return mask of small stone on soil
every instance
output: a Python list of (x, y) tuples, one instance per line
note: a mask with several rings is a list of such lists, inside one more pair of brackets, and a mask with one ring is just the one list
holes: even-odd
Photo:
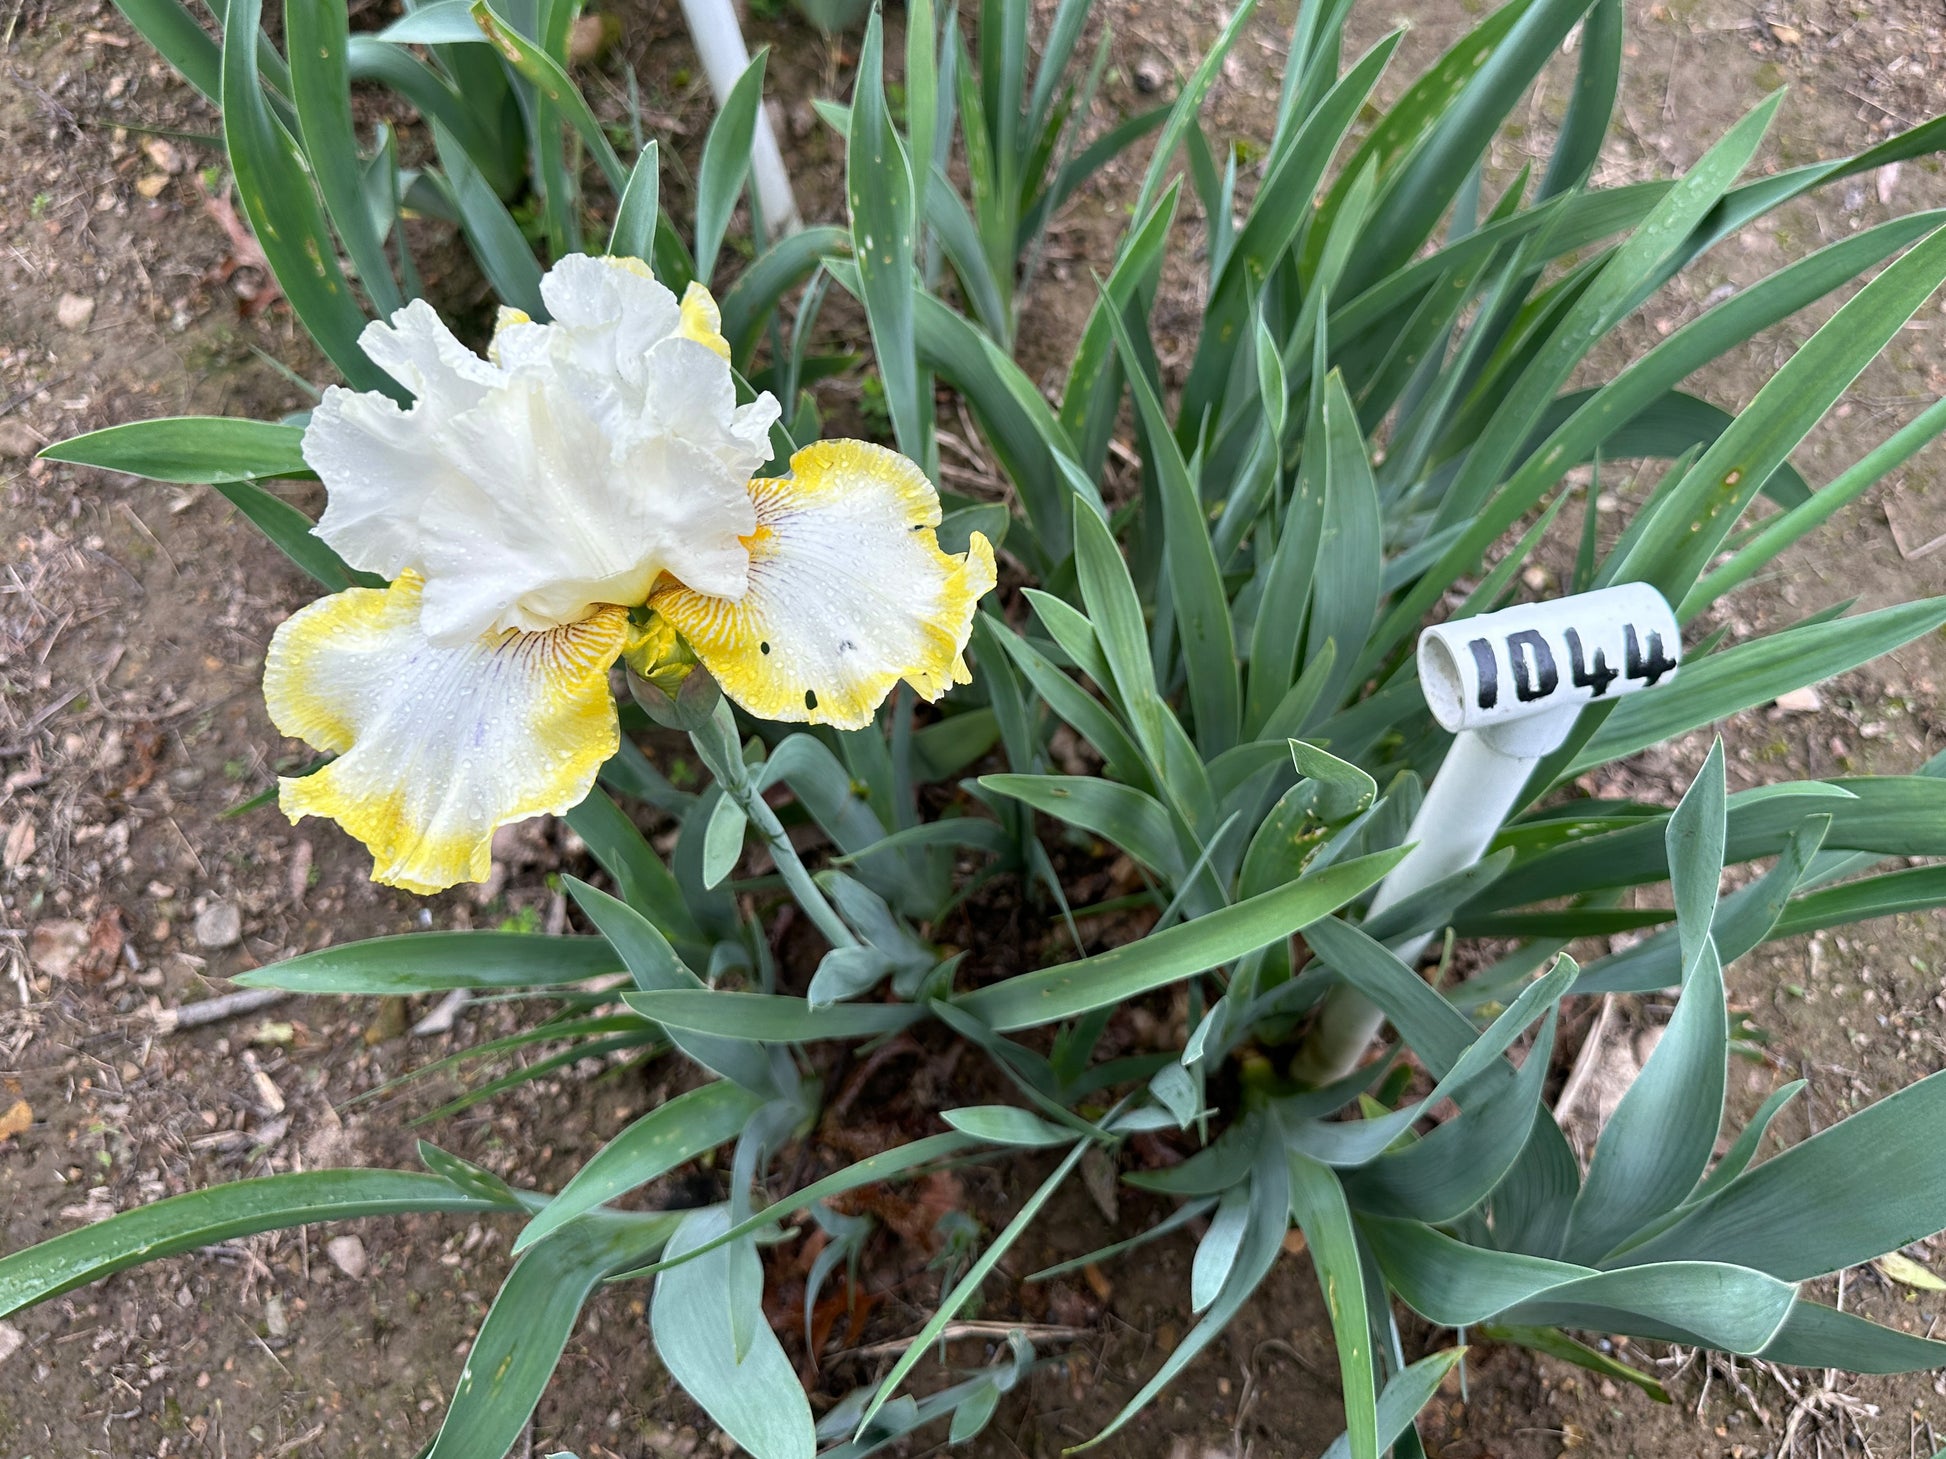
[(326, 1256), (345, 1275), (354, 1279), (362, 1278), (367, 1269), (367, 1255), (360, 1237), (347, 1235), (330, 1239), (325, 1245)]
[(153, 164), (164, 173), (175, 174), (183, 172), (185, 164), (179, 151), (167, 138), (151, 137), (143, 143), (143, 150)]
[(588, 65), (600, 59), (612, 48), (620, 36), (621, 26), (617, 17), (602, 15), (583, 15), (571, 23), (569, 39), (569, 62), (575, 66)]
[(288, 868), (288, 884), (291, 900), (296, 905), (301, 905), (308, 887), (313, 858), (313, 849), (309, 840), (301, 839), (293, 845)]
[(273, 1116), (283, 1113), (287, 1105), (281, 1091), (268, 1074), (259, 1069), (252, 1071), (252, 1081), (258, 1107), (265, 1113)]
[(1784, 713), (1814, 713), (1822, 709), (1822, 701), (1815, 689), (1805, 687), (1780, 695), (1775, 702), (1776, 709)]
[(0, 1364), (4, 1362), (25, 1346), (25, 1336), (18, 1327), (8, 1322), (0, 1321)]
[(232, 947), (240, 941), (242, 933), (241, 914), (235, 904), (217, 901), (197, 914), (194, 925), (194, 936), (198, 945), (205, 950), (218, 950)]
[(72, 331), (84, 330), (91, 321), (96, 306), (94, 298), (72, 294), (62, 294), (56, 304), (56, 318), (62, 328)]

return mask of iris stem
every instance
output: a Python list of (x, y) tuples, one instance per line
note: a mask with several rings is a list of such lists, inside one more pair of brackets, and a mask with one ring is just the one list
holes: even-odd
[(830, 904), (799, 857), (775, 811), (768, 805), (747, 771), (728, 700), (719, 700), (707, 724), (692, 732), (690, 738), (698, 756), (762, 838), (795, 901), (834, 948), (857, 946), (858, 940)]

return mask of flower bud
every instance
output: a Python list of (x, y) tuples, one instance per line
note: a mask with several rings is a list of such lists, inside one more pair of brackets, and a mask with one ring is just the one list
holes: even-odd
[(623, 655), (631, 694), (644, 711), (661, 726), (688, 732), (700, 728), (712, 716), (721, 692), (715, 678), (704, 668), (683, 638), (663, 616), (651, 611), (644, 620), (634, 625), (634, 635)]
[(627, 681), (633, 699), (656, 723), (666, 728), (692, 733), (708, 723), (722, 694), (716, 680), (697, 662), (685, 667), (671, 666), (660, 670), (652, 677), (643, 677), (631, 663), (627, 669)]

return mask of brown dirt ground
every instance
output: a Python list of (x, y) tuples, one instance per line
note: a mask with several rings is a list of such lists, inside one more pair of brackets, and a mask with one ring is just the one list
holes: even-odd
[[(323, 943), (428, 926), (561, 925), (566, 910), (547, 873), (580, 862), (571, 835), (548, 826), (509, 840), (499, 886), (422, 901), (371, 887), (362, 854), (328, 826), (225, 813), (269, 785), (290, 751), (266, 722), (255, 687), (269, 630), (309, 588), (206, 487), (168, 488), (31, 462), (38, 446), (95, 426), (181, 411), (273, 416), (305, 401), (266, 356), (319, 383), (329, 377), (280, 307), (247, 308), (262, 282), (197, 188), (215, 149), (188, 136), (154, 149), (140, 126), (208, 134), (214, 119), (99, 0), (0, 2), (0, 431), (0, 1106), (25, 1099), (34, 1123), (0, 1143), (0, 1249), (12, 1250), (99, 1213), (222, 1180), (318, 1165), (413, 1163), (403, 1117), (435, 1106), (433, 1091), (377, 1107), (344, 1101), (458, 1044), (402, 1035), (419, 1008), (305, 999), (204, 1032), (157, 1036), (151, 1014), (222, 990), (228, 974)], [(426, 1219), (362, 1223), (365, 1276), (349, 1277), (325, 1254), (326, 1231), (262, 1237), (126, 1274), (20, 1317), (25, 1347), (0, 1360), (0, 1455), (411, 1455), (428, 1437), (505, 1264), (505, 1229)], [(1850, 151), (1941, 110), (1942, 18), (1928, 1), (1630, 0), (1630, 71), (1605, 182), (1683, 168), (1765, 89), (1793, 85), (1766, 156), (1779, 165)], [(1440, 1459), (1524, 1459), (1574, 1450), (1640, 1456), (1934, 1452), (1942, 1389), (1929, 1377), (1883, 1380), (1711, 1368), (1661, 1350), (1633, 1355), (1671, 1378), (1674, 1408), (1509, 1349), (1478, 1346), (1429, 1426)], [(1770, 1040), (1735, 1090), (1741, 1115), (1788, 1077), (1812, 1081), (1787, 1133), (1793, 1139), (1946, 1064), (1939, 1028), (1946, 943), (1936, 919), (1900, 918), (1764, 950), (1731, 971), (1733, 999)], [(1145, 1459), (1315, 1455), (1339, 1427), (1334, 1368), (1311, 1276), (1301, 1258), (1285, 1261), (1236, 1324), (1113, 1448)], [(991, 1291), (989, 1312), (1083, 1329), (1064, 1360), (1005, 1406), (977, 1453), (1048, 1455), (1095, 1432), (1186, 1330), (1187, 1241), (1106, 1268), (1106, 1286)], [(1726, 726), (1736, 784), (1857, 769), (1906, 770), (1946, 743), (1939, 697), (1946, 645), (1934, 639), (1822, 688), (1817, 712), (1756, 711)], [(534, 1426), (534, 1452), (570, 1447), (587, 1458), (710, 1452), (719, 1436), (663, 1376), (644, 1338), (641, 1292), (625, 1288), (592, 1303)], [(1881, 487), (1727, 610), (1733, 632), (1767, 629), (1853, 594), (1870, 606), (1946, 591), (1946, 552), (1906, 556), (1946, 530), (1936, 457)], [(655, 1071), (547, 1082), (431, 1126), (430, 1138), (520, 1180), (550, 1186), (662, 1092)], [(1611, 348), (1618, 359), (1701, 309), (1712, 294), (1899, 209), (1946, 202), (1938, 165), (1844, 184), (1717, 249), (1633, 322)], [(1797, 458), (1818, 483), (1941, 392), (1941, 317), (1923, 313)], [(1058, 224), (1023, 336), (1023, 356), (1051, 381), (1139, 166), (1123, 163)], [(693, 162), (707, 114), (672, 5), (625, 0), (619, 49), (590, 80), (603, 105), (618, 103), (620, 65), (636, 67), (649, 119)], [(835, 208), (836, 156), (805, 103), (846, 83), (852, 57), (789, 22), (761, 22), (801, 189), (817, 211)], [(1121, 0), (1097, 8), (1119, 38), (1102, 114), (1132, 106), (1138, 62), (1185, 70), (1216, 32), (1216, 6)], [(1217, 86), (1212, 134), (1265, 138), (1290, 16), (1261, 14)], [(1392, 76), (1409, 77), (1485, 8), (1476, 0), (1361, 6), (1359, 46), (1397, 23), (1413, 27)], [(1105, 1218), (1072, 1190), (1005, 1267), (1016, 1274), (1099, 1244)], [(1165, 360), (1176, 362), (1196, 309), (1201, 222), (1189, 208), (1157, 324)], [(1712, 400), (1740, 406), (1818, 319), (1785, 324), (1700, 382)], [(1603, 773), (1603, 787), (1671, 799), (1708, 747), (1699, 734)], [(1922, 1329), (1942, 1306), (1865, 1270), (1848, 1275), (1846, 1305)], [(1040, 1173), (969, 1174), (952, 1196), (994, 1231)], [(912, 1259), (860, 1342), (909, 1334), (934, 1280)], [(1551, 134), (1566, 93), (1557, 69), (1495, 163), (1503, 177)], [(462, 1014), (469, 1039), (519, 1026), (519, 1004)], [(869, 1377), (873, 1358), (833, 1355), (824, 1372), (844, 1384)], [(462, 300), (478, 296), (458, 269), (442, 283)], [(1628, 1002), (1624, 1031), (1660, 1016)]]

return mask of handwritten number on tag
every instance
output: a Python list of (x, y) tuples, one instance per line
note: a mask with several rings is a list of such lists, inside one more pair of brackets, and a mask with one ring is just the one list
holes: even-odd
[(1648, 650), (1645, 657), (1641, 649), (1636, 628), (1631, 624), (1625, 627), (1625, 669), (1628, 678), (1641, 681), (1645, 686), (1652, 686), (1663, 676), (1677, 667), (1677, 661), (1666, 655), (1661, 634), (1654, 631), (1648, 631)]
[[(1564, 634), (1570, 655), (1571, 682), (1575, 687), (1588, 688), (1594, 697), (1602, 697), (1619, 674), (1608, 666), (1603, 650), (1599, 647), (1594, 650), (1591, 668), (1585, 660), (1584, 646), (1576, 629), (1568, 628)], [(1659, 647), (1660, 641), (1658, 637), (1655, 641)]]
[(1490, 642), (1484, 638), (1477, 638), (1470, 641), (1468, 646), (1475, 662), (1478, 682), (1477, 701), (1480, 710), (1490, 710), (1497, 706), (1498, 698), (1498, 672), (1497, 659)]
[[(1623, 670), (1612, 667), (1604, 648), (1598, 645), (1590, 652), (1577, 628), (1562, 628), (1559, 637), (1567, 652), (1569, 683), (1594, 698), (1605, 697), (1619, 678), (1652, 686), (1679, 666), (1677, 659), (1667, 652), (1662, 633), (1628, 624), (1623, 627)], [(1523, 704), (1548, 699), (1560, 689), (1560, 673), (1553, 646), (1541, 631), (1530, 629), (1513, 632), (1504, 639), (1504, 651), (1516, 699)], [(1501, 660), (1493, 640), (1482, 636), (1467, 642), (1476, 670), (1476, 699), (1479, 710), (1490, 711), (1499, 706)]]
[(1537, 631), (1529, 629), (1514, 633), (1507, 638), (1507, 646), (1513, 674), (1516, 696), (1523, 703), (1545, 698), (1553, 694), (1558, 687), (1559, 678), (1554, 656), (1545, 638)]

